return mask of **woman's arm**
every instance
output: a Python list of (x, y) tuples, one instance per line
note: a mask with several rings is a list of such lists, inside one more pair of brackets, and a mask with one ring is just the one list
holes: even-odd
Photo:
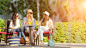
[(19, 22), (20, 24), (19, 19), (17, 19), (16, 23), (17, 23), (15, 27), (11, 25), (13, 25), (12, 19), (10, 22), (9, 28), (11, 29), (15, 29), (20, 28), (20, 26)]
[(9, 28), (11, 29), (15, 29), (17, 28), (11, 27)]
[(37, 24), (41, 26), (42, 20), (41, 18), (41, 21)]
[(9, 27), (11, 29), (16, 29), (13, 27), (12, 26), (13, 23), (11, 19)]
[(23, 20), (22, 25), (25, 25), (25, 20), (26, 22), (25, 18), (26, 19), (24, 16)]
[(18, 18), (17, 20), (16, 24), (17, 23), (15, 28), (20, 28), (20, 20)]
[[(35, 19), (33, 17), (33, 21), (32, 25), (35, 25)], [(34, 26), (30, 29), (34, 30), (35, 28), (35, 26)]]
[(48, 30), (53, 31), (49, 33), (52, 35), (54, 35), (53, 32), (54, 28), (53, 23), (53, 22), (50, 18), (49, 25), (50, 23), (49, 28), (50, 29)]
[(50, 18), (49, 23), (49, 29), (54, 29), (53, 22)]

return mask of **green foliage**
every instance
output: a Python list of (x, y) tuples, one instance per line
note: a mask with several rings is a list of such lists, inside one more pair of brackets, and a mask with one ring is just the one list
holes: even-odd
[[(0, 18), (0, 28), (6, 28), (5, 27), (5, 20)], [(3, 34), (1, 40), (1, 41), (5, 39), (3, 38), (7, 35)], [(1, 31), (5, 31), (7, 30), (1, 29), (0, 29), (0, 33)]]
[(9, 22), (11, 19), (8, 19)]
[(24, 20), (20, 20), (20, 26), (22, 26), (22, 21)]
[[(5, 28), (5, 20), (0, 18), (0, 28)], [(0, 31), (6, 31), (4, 29), (0, 29)]]
[[(13, 3), (10, 3), (10, 0), (6, 0), (4, 1), (4, 0), (0, 0), (0, 6), (1, 8), (0, 8), (1, 10), (0, 10), (1, 11), (0, 14), (4, 14), (3, 10), (6, 10), (9, 9), (9, 6), (11, 6), (12, 7), (12, 10), (8, 10), (9, 13), (8, 14), (10, 14), (10, 13), (15, 13), (15, 12), (18, 12), (21, 13), (24, 18), (27, 15), (24, 13), (24, 9), (29, 9), (29, 8), (32, 9), (34, 13), (33, 13), (33, 17), (37, 20), (39, 18), (37, 17), (37, 0), (25, 0), (25, 1), (21, 0), (21, 1), (18, 1), (18, 6), (16, 6), (15, 8), (13, 4), (16, 4), (16, 2)], [(41, 5), (39, 6), (39, 10), (40, 10), (40, 20), (42, 18), (42, 15), (44, 11), (49, 11), (52, 17), (53, 12), (50, 9), (48, 5), (48, 0), (41, 0), (39, 3)], [(24, 2), (26, 5), (24, 6)], [(4, 4), (5, 2), (6, 4)], [(3, 5), (2, 7), (1, 5)], [(2, 9), (5, 8), (5, 9)], [(47, 5), (45, 6), (45, 5)], [(3, 2), (3, 3), (2, 2)], [(6, 3), (7, 2), (7, 3)], [(4, 7), (3, 7), (4, 6)], [(18, 8), (17, 7), (18, 7)], [(51, 13), (52, 13), (52, 14)]]
[(1, 42), (2, 40), (3, 42), (6, 35), (4, 34), (2, 34)]
[[(83, 23), (77, 22), (56, 22), (55, 25), (56, 29), (54, 31), (54, 36), (53, 37), (55, 42), (58, 43), (86, 43), (86, 22), (81, 22)], [(47, 37), (44, 37), (44, 42), (48, 42)]]
[(48, 42), (48, 37), (44, 37), (43, 40), (44, 42)]
[(52, 16), (53, 12), (50, 8), (48, 2), (49, 4), (48, 0), (42, 0), (38, 3), (40, 4), (39, 8), (40, 12), (40, 20), (42, 18), (43, 14), (44, 11), (48, 11), (50, 14), (50, 18)]
[(77, 22), (56, 22), (56, 30), (53, 32), (55, 32), (54, 37), (55, 42), (60, 43), (86, 43), (85, 39), (86, 41), (86, 23), (84, 21), (83, 23)]
[[(13, 13), (17, 12), (21, 13), (24, 18), (27, 14), (24, 13), (24, 10), (27, 9), (32, 9), (34, 13), (33, 14), (34, 18), (37, 19), (37, 5), (36, 0), (32, 1), (34, 0), (23, 0), (25, 1), (22, 0), (20, 1), (18, 1), (18, 6), (17, 7), (19, 8), (15, 8), (13, 4), (11, 4), (12, 8), (12, 9), (13, 10), (8, 13)], [(15, 1), (14, 4), (16, 3)], [(23, 5), (26, 4), (25, 6)]]
[[(6, 14), (5, 10), (8, 10), (10, 5), (10, 1), (12, 0), (0, 0), (0, 13), (1, 15)], [(3, 12), (3, 10), (4, 10), (4, 11)]]
[[(59, 19), (62, 19), (63, 22), (67, 22), (68, 21), (68, 17), (69, 7), (68, 1), (69, 2), (68, 0), (63, 1), (59, 0), (57, 4), (56, 3), (57, 10), (57, 14), (59, 14)], [(54, 1), (53, 4), (55, 5)], [(62, 18), (63, 17), (65, 18)]]
[[(16, 10), (17, 12), (19, 11), (22, 14), (22, 16), (24, 16), (24, 17), (26, 16), (23, 11), (26, 8), (23, 6), (24, 5), (24, 2), (23, 1), (18, 1), (18, 9)], [(27, 5), (27, 7), (29, 6)], [(17, 10), (18, 10), (18, 11)]]
[(37, 14), (37, 1), (36, 3), (37, 0), (32, 1), (34, 0), (25, 0), (27, 1), (27, 5), (29, 5), (31, 7), (29, 8), (33, 10), (33, 17), (37, 20), (38, 19)]
[[(25, 9), (29, 9), (29, 8), (32, 9), (34, 13), (33, 13), (33, 16), (37, 20), (39, 18), (37, 17), (37, 0), (21, 0), (21, 1), (18, 1), (18, 2), (16, 1), (14, 3), (9, 2), (12, 0), (0, 0), (0, 14), (5, 14), (5, 12), (4, 11), (6, 11), (6, 9), (9, 15), (10, 13), (15, 13), (16, 12), (20, 13), (24, 17), (26, 16), (25, 12), (24, 11)], [(50, 13), (50, 17), (52, 17), (53, 13), (55, 15), (59, 14), (59, 19), (63, 20), (63, 21), (68, 21), (68, 12), (69, 12), (69, 5), (68, 5), (68, 0), (63, 1), (59, 0), (57, 1), (57, 0), (54, 0), (54, 2), (51, 3), (53, 5), (49, 6), (49, 2), (52, 1), (52, 0), (49, 1), (49, 0), (39, 0), (39, 11), (40, 11), (40, 20), (42, 17), (43, 16), (43, 13), (44, 11), (48, 11)], [(53, 7), (53, 9), (56, 9), (56, 12), (53, 11), (51, 8), (51, 7)], [(12, 10), (9, 9), (10, 6), (12, 8)], [(18, 6), (15, 5), (16, 4), (18, 3)], [(63, 19), (62, 17), (64, 17)], [(54, 6), (56, 6), (54, 7)], [(14, 5), (13, 5), (14, 4)], [(16, 7), (15, 7), (16, 6)], [(56, 7), (56, 8), (55, 8)]]

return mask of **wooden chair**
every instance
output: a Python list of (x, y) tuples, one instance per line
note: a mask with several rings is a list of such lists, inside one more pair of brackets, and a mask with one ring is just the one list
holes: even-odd
[[(7, 21), (6, 19), (5, 24), (5, 28), (0, 28), (1, 29), (5, 29), (7, 31), (5, 32), (0, 31), (2, 32), (0, 32), (1, 38), (0, 36), (0, 41), (1, 43), (2, 34), (6, 34), (6, 46), (7, 44), (7, 38), (8, 34), (9, 36), (13, 34), (13, 32), (11, 32), (8, 31), (9, 27), (10, 21)], [(18, 34), (19, 33), (15, 32), (14, 33)]]

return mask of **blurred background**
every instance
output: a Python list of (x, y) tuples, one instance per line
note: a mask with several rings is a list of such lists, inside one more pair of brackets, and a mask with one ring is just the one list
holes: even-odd
[[(49, 11), (50, 15), (50, 17), (51, 17), (53, 21), (62, 22), (70, 22), (76, 20), (74, 21), (82, 22), (86, 20), (86, 16), (85, 18), (86, 14), (84, 13), (86, 13), (85, 9), (86, 11), (86, 0), (78, 0), (80, 1), (76, 0), (38, 0), (39, 2), (38, 1), (39, 5), (38, 8), (39, 6), (40, 20), (43, 13), (43, 11)], [(0, 17), (6, 20), (11, 18), (11, 17), (14, 12), (18, 12), (21, 19), (26, 16), (26, 12), (28, 9), (32, 9), (34, 13), (34, 18), (37, 19), (38, 19), (37, 16), (37, 0), (0, 0)]]
[[(0, 17), (1, 19), (0, 18), (1, 21), (11, 19), (13, 13), (15, 13), (15, 12), (19, 13), (20, 18), (22, 21), (23, 17), (27, 16), (26, 15), (26, 11), (29, 9), (32, 9), (33, 11), (33, 15), (36, 20), (41, 19), (44, 11), (48, 11), (50, 14), (50, 18), (53, 20), (55, 28), (55, 34), (54, 38), (55, 42), (60, 43), (86, 43), (86, 0), (0, 0)], [(46, 43), (46, 38), (44, 37), (45, 40), (44, 40)], [(4, 20), (1, 20), (2, 18)], [(1, 28), (3, 27), (1, 26), (0, 26)]]

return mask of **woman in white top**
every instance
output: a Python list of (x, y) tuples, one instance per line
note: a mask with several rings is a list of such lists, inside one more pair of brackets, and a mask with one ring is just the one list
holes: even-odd
[(11, 19), (9, 27), (11, 30), (12, 31), (18, 32), (19, 34), (19, 38), (21, 38), (21, 34), (22, 35), (26, 42), (27, 41), (28, 41), (25, 36), (21, 28), (20, 27), (19, 18), (18, 20), (19, 16), (18, 13), (14, 13)]
[(39, 24), (40, 26), (36, 35), (35, 36), (35, 40), (38, 34), (39, 35), (40, 33), (41, 45), (42, 47), (44, 45), (43, 40), (43, 33), (44, 31), (48, 31), (52, 29), (51, 28), (53, 29), (53, 23), (51, 19), (49, 17), (49, 12), (45, 11), (44, 13), (43, 11), (43, 20), (42, 18)]

